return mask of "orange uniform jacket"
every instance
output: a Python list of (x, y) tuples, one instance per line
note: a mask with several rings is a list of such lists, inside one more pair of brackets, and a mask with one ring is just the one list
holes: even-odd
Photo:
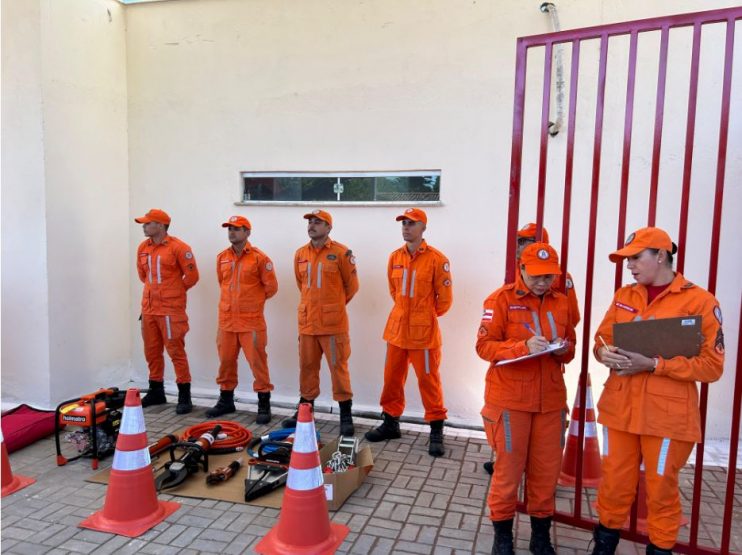
[(441, 338), (437, 318), (448, 311), (453, 302), (452, 285), (449, 260), (441, 252), (430, 246), (423, 240), (415, 255), (410, 255), (406, 245), (394, 251), (390, 256), (388, 264), (388, 283), (391, 296), (395, 303), (389, 316), (383, 335), (383, 339), (395, 346), (405, 349), (429, 349), (441, 347)]
[(277, 280), (270, 257), (248, 242), (239, 257), (231, 246), (217, 255), (216, 264), (217, 278), (221, 291), (219, 307), (219, 329), (231, 332), (243, 332), (267, 329), (263, 312), (265, 301), (275, 295), (278, 289)]
[(312, 247), (311, 242), (296, 251), (294, 262), (296, 282), (301, 294), (298, 310), (299, 333), (309, 335), (331, 335), (349, 332), (349, 327), (346, 306), (358, 290), (359, 286), (354, 255), (346, 246), (328, 238), (324, 245), (318, 249)]
[(610, 428), (641, 435), (648, 435), (693, 442), (701, 441), (700, 417), (696, 381), (711, 382), (718, 380), (723, 372), (724, 348), (719, 303), (712, 294), (686, 280), (679, 272), (670, 285), (647, 306), (647, 288), (636, 283), (619, 289), (596, 334), (595, 353), (600, 345), (598, 335), (612, 345), (612, 323), (643, 319), (676, 317), (686, 315), (702, 315), (703, 342), (699, 356), (688, 358), (679, 356), (660, 360), (654, 372), (643, 372), (629, 376), (619, 376), (612, 372), (606, 382), (598, 404), (598, 422)]
[(184, 315), (186, 307), (186, 291), (197, 283), (199, 275), (195, 259), (190, 248), (187, 244), (173, 236), (166, 235), (162, 243), (156, 244), (150, 239), (145, 240), (139, 245), (137, 255), (137, 269), (140, 280), (144, 283), (144, 287), (142, 299), (142, 314), (153, 315)]
[[(566, 405), (566, 389), (563, 378), (563, 364), (574, 358), (575, 332), (570, 320), (567, 296), (551, 288), (541, 299), (529, 292), (518, 273), (517, 282), (505, 285), (493, 293), (486, 299), (476, 347), (477, 352), (481, 358), (492, 363), (486, 376), (485, 404), (481, 414), (492, 421), (498, 419), (493, 407), (532, 412), (546, 412), (564, 409)], [(548, 354), (504, 366), (494, 366), (497, 361), (520, 357), (530, 353), (525, 341), (534, 335), (528, 328), (550, 340), (560, 337), (569, 340), (569, 347), (566, 353), (559, 355)]]
[[(573, 280), (571, 274), (567, 273), (565, 283), (565, 291), (568, 301), (569, 313), (570, 321), (575, 328), (580, 321), (581, 317), (576, 292), (575, 293)], [(557, 276), (552, 285), (552, 288), (558, 291), (561, 289), (561, 276)]]

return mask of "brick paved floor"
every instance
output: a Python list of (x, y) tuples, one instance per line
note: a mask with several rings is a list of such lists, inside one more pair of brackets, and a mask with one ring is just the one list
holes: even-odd
[[(484, 505), (489, 479), (480, 467), (491, 455), (482, 433), (446, 428), (447, 454), (438, 460), (427, 455), (427, 427), (403, 424), (403, 439), (371, 445), (376, 465), (367, 480), (339, 511), (330, 514), (333, 521), (346, 524), (351, 531), (339, 552), (368, 555), (392, 553), (449, 554), (490, 553), (494, 533)], [(161, 495), (161, 500), (176, 499), (183, 507), (137, 540), (78, 528), (80, 521), (102, 507), (106, 486), (83, 481), (92, 474), (88, 459), (59, 467), (54, 464), (54, 443), (50, 437), (10, 456), (13, 472), (36, 477), (37, 483), (2, 500), (2, 552), (10, 554), (73, 553), (117, 553), (181, 554), (214, 553), (235, 554), (249, 552), (276, 522), (279, 511), (239, 504)], [(712, 545), (719, 540), (723, 507), (721, 499), (726, 483), (726, 470), (715, 467), (704, 474), (701, 540)], [(145, 409), (148, 435), (152, 439), (180, 427), (204, 420), (203, 406), (186, 417), (176, 416), (173, 404)], [(590, 540), (590, 532), (559, 524), (554, 527), (554, 544), (560, 554), (586, 553)], [(338, 434), (337, 415), (317, 414), (317, 427), (325, 439)], [(527, 553), (530, 524), (521, 514), (516, 520), (517, 551)], [(260, 434), (270, 427), (255, 427), (253, 412), (241, 410), (233, 418)], [(688, 469), (682, 476), (683, 502), (688, 507), (693, 474)], [(735, 522), (742, 523), (742, 479), (738, 479)], [(558, 506), (567, 511), (572, 504), (572, 492), (559, 489)], [(619, 554), (643, 553), (645, 548), (629, 542), (620, 543)], [(742, 524), (735, 525), (732, 550), (742, 552)], [(376, 421), (356, 419), (357, 434), (362, 435)], [(588, 492), (583, 505), (590, 511), (595, 492)], [(280, 414), (273, 417), (272, 427), (279, 426)], [(111, 464), (111, 457), (102, 463), (103, 468)], [(288, 410), (276, 409), (275, 413), (288, 414)]]

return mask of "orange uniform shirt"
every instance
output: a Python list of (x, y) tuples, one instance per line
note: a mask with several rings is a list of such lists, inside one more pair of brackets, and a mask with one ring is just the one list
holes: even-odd
[[(570, 273), (566, 273), (565, 284), (565, 293), (567, 297), (570, 321), (575, 328), (580, 321), (581, 317), (577, 296), (574, 287), (574, 283)], [(558, 275), (552, 285), (552, 289), (560, 291), (561, 285), (561, 275)]]
[(301, 294), (298, 310), (299, 333), (309, 335), (331, 335), (349, 332), (349, 328), (346, 305), (359, 289), (359, 285), (354, 257), (351, 250), (344, 245), (328, 238), (322, 248), (316, 249), (309, 243), (296, 251), (294, 261), (296, 282)]
[(724, 349), (721, 312), (718, 302), (712, 294), (686, 280), (680, 273), (676, 273), (675, 278), (664, 291), (648, 304), (646, 288), (638, 283), (619, 288), (596, 334), (594, 352), (601, 346), (599, 335), (611, 346), (613, 323), (644, 319), (676, 317), (686, 315), (702, 315), (703, 342), (699, 356), (687, 358), (679, 356), (660, 360), (654, 372), (643, 372), (629, 376), (619, 376), (611, 371), (598, 403), (598, 422), (610, 428), (632, 433), (695, 442), (702, 441), (696, 381), (711, 382), (718, 380), (723, 373)]
[[(485, 406), (480, 414), (494, 422), (497, 418), (495, 407), (531, 412), (547, 412), (564, 409), (566, 405), (566, 387), (563, 380), (564, 364), (573, 359), (575, 346), (575, 331), (570, 319), (567, 296), (551, 288), (541, 299), (529, 292), (518, 272), (516, 283), (505, 285), (490, 295), (485, 301), (476, 346), (477, 353), (483, 359), (491, 363), (487, 373), (485, 393)], [(548, 354), (503, 366), (494, 366), (497, 361), (528, 355), (529, 350), (525, 342), (534, 335), (529, 329), (551, 341), (560, 337), (569, 341), (568, 351), (561, 355)]]
[(441, 347), (441, 337), (437, 319), (449, 310), (453, 302), (452, 283), (449, 260), (441, 252), (430, 246), (423, 240), (417, 251), (411, 255), (405, 245), (393, 252), (390, 256), (388, 264), (388, 280), (389, 290), (394, 303), (383, 334), (383, 339), (391, 344), (404, 349), (428, 349)]
[(186, 307), (186, 291), (196, 284), (199, 278), (196, 262), (191, 249), (187, 244), (173, 236), (166, 235), (162, 243), (156, 244), (150, 239), (145, 240), (139, 245), (137, 253), (137, 269), (140, 280), (144, 283), (144, 287), (142, 299), (142, 314), (155, 315), (184, 315)]
[(219, 307), (219, 328), (225, 331), (234, 332), (261, 331), (266, 329), (264, 310), (265, 301), (275, 295), (278, 289), (278, 284), (272, 262), (266, 254), (248, 242), (241, 253), (237, 255), (231, 246), (217, 255), (216, 262), (217, 280), (220, 286), (221, 293)]

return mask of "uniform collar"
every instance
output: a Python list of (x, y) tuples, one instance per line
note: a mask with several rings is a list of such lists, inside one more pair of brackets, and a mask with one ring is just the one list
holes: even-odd
[(405, 245), (403, 245), (402, 250), (409, 256), (413, 258), (416, 256), (421, 254), (427, 251), (429, 248), (424, 238), (415, 253), (410, 253), (405, 242)]
[[(528, 288), (524, 281), (523, 281), (521, 273), (519, 269), (516, 269), (516, 279), (514, 283), (514, 289), (515, 293), (518, 298), (522, 298), (528, 295), (538, 298)], [(547, 290), (544, 295), (553, 295), (554, 291), (553, 287)]]
[[(249, 241), (246, 241), (246, 243), (243, 249), (239, 255), (240, 256), (245, 253), (249, 253), (252, 247)], [(229, 250), (234, 254), (236, 254), (234, 248), (230, 246)]]
[(328, 237), (324, 244), (318, 249), (315, 248), (312, 244), (311, 239), (307, 245), (310, 249), (314, 250), (319, 251), (325, 248), (330, 248), (333, 244), (333, 240), (329, 237)]
[(171, 237), (167, 232), (162, 242), (156, 245), (152, 239), (153, 238), (148, 238), (148, 241), (150, 246), (154, 246), (163, 245), (168, 243)]

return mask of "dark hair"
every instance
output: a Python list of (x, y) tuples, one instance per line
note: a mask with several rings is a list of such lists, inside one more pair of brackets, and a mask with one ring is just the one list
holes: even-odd
[(165, 228), (166, 232), (168, 231), (169, 227), (170, 224), (163, 224)]
[(672, 267), (673, 261), (673, 255), (670, 251), (666, 251), (662, 249), (657, 249), (649, 248), (651, 249), (647, 249), (652, 252), (656, 255), (657, 254), (662, 250), (664, 251), (667, 257), (667, 261), (668, 265)]

